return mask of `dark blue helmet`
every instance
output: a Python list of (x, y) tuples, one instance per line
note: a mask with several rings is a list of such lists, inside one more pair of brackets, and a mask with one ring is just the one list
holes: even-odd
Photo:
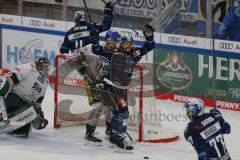
[(114, 41), (119, 41), (120, 37), (120, 34), (116, 31), (110, 30), (106, 33), (105, 37), (105, 41), (109, 39), (116, 40)]

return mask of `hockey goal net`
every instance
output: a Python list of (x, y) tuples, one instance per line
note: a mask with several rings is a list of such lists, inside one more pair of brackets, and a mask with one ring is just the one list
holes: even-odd
[[(62, 54), (63, 55), (56, 55), (55, 59), (54, 84), (54, 102), (55, 106), (54, 115), (54, 128), (57, 128), (72, 125), (81, 124), (85, 124), (89, 120), (88, 118), (91, 113), (91, 107), (89, 106), (87, 97), (83, 85), (83, 78), (65, 62), (69, 61), (66, 55)], [(144, 68), (139, 65), (134, 67), (133, 78), (129, 90), (128, 98), (130, 117), (128, 125), (128, 129), (134, 132), (134, 140), (141, 142), (162, 143), (170, 142), (178, 140), (179, 136), (171, 129), (164, 127), (160, 121), (156, 119), (158, 111), (154, 102), (154, 96), (149, 98), (144, 97), (144, 92), (145, 88), (150, 86), (144, 86)], [(104, 124), (100, 119), (99, 125)]]

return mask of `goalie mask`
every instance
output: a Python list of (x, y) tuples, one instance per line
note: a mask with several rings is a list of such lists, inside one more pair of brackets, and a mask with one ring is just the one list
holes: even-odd
[(127, 53), (128, 53), (132, 50), (133, 46), (133, 38), (128, 34), (122, 34), (121, 37), (120, 41), (120, 45), (119, 49), (124, 52)]
[(77, 11), (76, 13), (75, 11), (74, 17), (74, 21), (76, 24), (77, 25), (81, 26), (86, 25), (86, 19), (85, 12), (83, 11)]
[(46, 78), (47, 77), (49, 72), (49, 67), (50, 63), (48, 59), (49, 58), (43, 57), (39, 57), (39, 58), (36, 62), (36, 68), (39, 73), (44, 77)]
[(105, 42), (104, 49), (105, 51), (110, 53), (114, 51), (117, 47), (120, 37), (119, 33), (117, 31), (113, 31), (111, 30), (107, 32), (105, 36)]
[(187, 101), (184, 106), (185, 110), (186, 108), (186, 113), (188, 117), (191, 121), (196, 117), (202, 116), (204, 113), (205, 105), (203, 101), (199, 99), (195, 98), (194, 98), (187, 100)]

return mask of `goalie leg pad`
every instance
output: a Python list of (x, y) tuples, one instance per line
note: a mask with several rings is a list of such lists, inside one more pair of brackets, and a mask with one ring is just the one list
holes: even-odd
[(11, 132), (9, 133), (12, 135), (16, 137), (28, 137), (31, 132), (32, 127), (31, 123), (28, 123), (28, 124), (18, 129)]
[[(22, 108), (18, 109), (20, 110), (23, 112), (19, 113), (18, 112), (20, 111), (15, 111), (15, 112), (10, 114), (13, 114), (8, 117), (12, 117), (9, 119), (10, 123), (8, 124), (4, 123), (4, 121), (1, 121), (0, 124), (0, 133), (9, 132), (13, 131), (20, 128), (33, 121), (37, 116), (37, 114), (34, 108), (35, 107), (30, 107), (28, 108), (23, 111), (22, 110)], [(15, 115), (16, 114), (18, 115)], [(14, 115), (16, 116), (13, 116)]]

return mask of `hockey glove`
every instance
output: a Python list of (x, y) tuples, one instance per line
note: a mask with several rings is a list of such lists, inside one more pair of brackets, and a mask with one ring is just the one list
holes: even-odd
[(149, 41), (153, 41), (154, 39), (154, 28), (150, 25), (146, 24), (148, 25), (145, 25), (145, 27), (143, 31), (143, 33), (145, 37), (146, 40)]
[(222, 115), (220, 111), (218, 109), (214, 108), (215, 109), (211, 109), (210, 112), (212, 114), (214, 114), (220, 116)]
[(99, 36), (97, 30), (93, 29), (90, 34), (90, 38), (93, 45), (98, 45), (99, 41)]
[(82, 65), (81, 64), (77, 70), (80, 75), (84, 75), (86, 73), (88, 66), (89, 65), (85, 62), (83, 62)]
[(106, 83), (105, 82), (101, 80), (97, 80), (94, 87), (95, 88), (98, 90), (104, 90), (105, 88)]
[(38, 114), (37, 118), (32, 122), (33, 128), (38, 130), (43, 129), (48, 125), (48, 120), (44, 119), (44, 115), (43, 111), (40, 111)]
[(104, 10), (104, 14), (108, 15), (112, 15), (114, 8), (113, 4), (110, 2), (109, 2), (105, 4)]

